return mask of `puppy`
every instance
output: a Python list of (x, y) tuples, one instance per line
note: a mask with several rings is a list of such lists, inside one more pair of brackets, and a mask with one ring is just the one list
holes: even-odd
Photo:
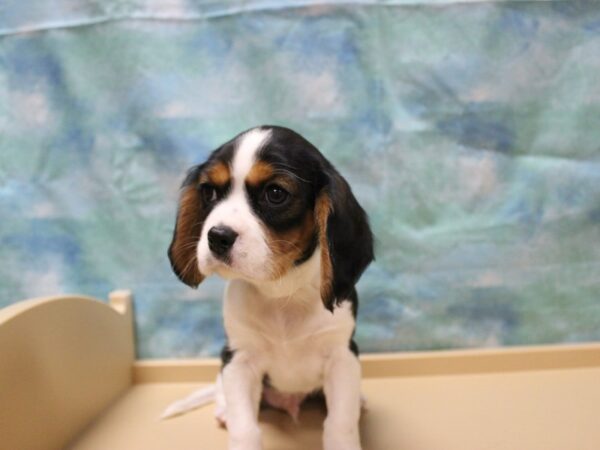
[(171, 406), (163, 416), (179, 414), (215, 398), (217, 419), (228, 428), (230, 450), (256, 450), (261, 448), (261, 434), (257, 419), (261, 401), (288, 412), (295, 418), (303, 400), (309, 395), (323, 392), (328, 412), (324, 425), (323, 445), (326, 450), (360, 450), (358, 422), (361, 406), (358, 348), (353, 339), (358, 302), (355, 284), (373, 258), (373, 240), (367, 217), (344, 179), (315, 146), (291, 129), (265, 125), (242, 133), (213, 152), (205, 163), (192, 167), (183, 183), (175, 228), (168, 254), (175, 274), (188, 286), (197, 287), (205, 277), (215, 273), (229, 281), (224, 298), (224, 325), (228, 341), (222, 353), (222, 369), (215, 385)]

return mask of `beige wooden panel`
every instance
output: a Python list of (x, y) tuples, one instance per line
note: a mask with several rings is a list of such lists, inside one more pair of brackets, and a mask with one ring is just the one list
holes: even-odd
[(56, 297), (24, 301), (0, 311), (0, 450), (49, 450), (62, 448), (85, 426), (131, 385), (131, 367), (134, 355), (131, 315), (131, 294), (126, 291), (118, 291), (110, 295), (113, 309), (104, 303), (85, 297)]

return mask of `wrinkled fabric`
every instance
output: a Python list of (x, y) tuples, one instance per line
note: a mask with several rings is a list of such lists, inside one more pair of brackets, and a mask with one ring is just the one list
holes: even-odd
[(138, 352), (141, 357), (217, 355), (224, 339), (221, 316), (222, 281), (210, 278), (195, 291), (179, 283), (171, 271), (166, 254), (173, 229), (178, 188), (188, 167), (205, 159), (210, 151), (242, 130), (261, 124), (281, 124), (295, 129), (312, 141), (344, 174), (369, 215), (377, 241), (377, 258), (359, 282), (360, 310), (356, 339), (363, 351), (414, 350), (600, 340), (600, 3), (581, 1), (530, 2), (372, 1), (238, 1), (62, 0), (53, 2), (4, 0), (0, 12), (0, 306), (35, 296), (71, 292), (103, 297), (114, 287), (134, 290)]

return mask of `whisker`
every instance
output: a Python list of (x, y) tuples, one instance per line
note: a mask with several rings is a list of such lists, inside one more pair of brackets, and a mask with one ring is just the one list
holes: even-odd
[(198, 245), (198, 241), (193, 241), (180, 245), (181, 249), (185, 250), (196, 247)]
[(272, 172), (275, 174), (287, 175), (291, 177), (295, 178), (306, 183), (311, 184), (311, 182), (301, 177), (295, 173), (291, 171), (286, 169), (277, 168)]
[(202, 226), (204, 222), (205, 221), (200, 221), (193, 223), (191, 227)]
[(182, 271), (182, 277), (185, 277), (194, 267), (194, 265), (197, 261), (197, 259), (195, 255), (194, 256), (194, 257), (189, 260)]
[(267, 242), (269, 245), (270, 247), (270, 244), (279, 243), (284, 243), (288, 244), (297, 250), (301, 250), (301, 248), (296, 244), (290, 241), (284, 240), (268, 240)]

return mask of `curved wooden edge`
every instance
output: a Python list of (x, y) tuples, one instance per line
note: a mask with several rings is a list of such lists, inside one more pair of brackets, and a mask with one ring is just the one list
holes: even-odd
[(35, 298), (21, 301), (0, 309), (0, 326), (9, 321), (30, 310), (39, 306), (58, 302), (71, 301), (75, 301), (94, 302), (91, 304), (96, 304), (103, 307), (109, 306), (114, 312), (132, 319), (132, 292), (129, 290), (116, 290), (109, 293), (109, 303), (89, 296), (73, 294), (58, 295), (52, 296)]
[(69, 295), (47, 297), (23, 301), (0, 311), (0, 427), (2, 436), (0, 448), (23, 449), (63, 448), (131, 386), (134, 349), (132, 314), (132, 296), (130, 291), (116, 291), (111, 293), (109, 303), (85, 296)]
[[(363, 378), (374, 378), (453, 375), (570, 369), (593, 367), (600, 367), (600, 343), (587, 343), (583, 344), (538, 346), (505, 348), (457, 350), (374, 354), (366, 354), (360, 356)], [(213, 382), (220, 368), (220, 360), (216, 358), (206, 359), (171, 359), (139, 360), (134, 363), (133, 374), (133, 383)]]

